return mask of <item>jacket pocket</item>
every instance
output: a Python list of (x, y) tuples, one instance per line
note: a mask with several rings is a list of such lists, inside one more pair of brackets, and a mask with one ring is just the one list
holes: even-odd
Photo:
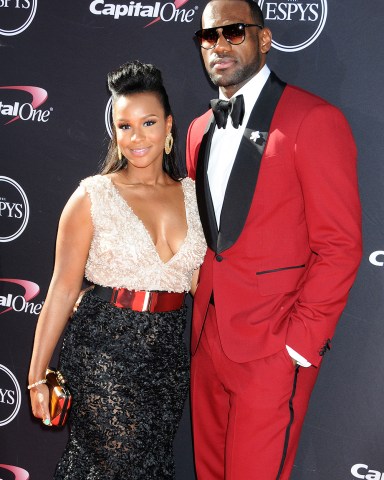
[(268, 168), (275, 167), (283, 165), (286, 161), (286, 159), (284, 156), (277, 154), (270, 154), (266, 156), (264, 155), (262, 160), (262, 164), (263, 168)]
[(256, 272), (258, 288), (261, 295), (268, 295), (292, 292), (298, 290), (303, 284), (307, 270), (305, 264), (287, 266), (271, 269)]

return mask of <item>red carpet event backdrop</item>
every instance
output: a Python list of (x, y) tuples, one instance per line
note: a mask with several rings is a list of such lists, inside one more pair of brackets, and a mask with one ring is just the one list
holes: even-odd
[[(31, 416), (26, 385), (28, 368), (36, 322), (44, 301), (53, 266), (54, 242), (59, 215), (67, 199), (81, 179), (97, 172), (104, 157), (111, 133), (111, 106), (106, 87), (106, 73), (127, 61), (136, 59), (156, 65), (162, 70), (180, 133), (180, 160), (184, 162), (185, 135), (190, 121), (205, 110), (210, 99), (217, 95), (203, 72), (199, 51), (193, 40), (193, 32), (198, 29), (205, 0), (154, 1), (150, 0), (0, 0), (0, 239), (1, 249), (0, 284), (0, 479), (5, 480), (49, 480), (67, 439), (68, 431), (45, 428)], [(259, 0), (268, 25), (273, 30), (273, 47), (268, 56), (268, 64), (284, 80), (316, 93), (342, 109), (351, 124), (359, 150), (359, 177), (364, 216), (364, 255), (358, 277), (332, 343), (332, 350), (325, 360), (312, 398), (292, 476), (292, 480), (379, 480), (384, 478), (384, 296), (384, 227), (383, 163), (384, 141), (384, 68), (382, 59), (384, 4), (381, 0), (360, 1), (354, 0)], [(189, 410), (187, 406), (175, 443), (177, 480), (193, 480), (194, 476)]]

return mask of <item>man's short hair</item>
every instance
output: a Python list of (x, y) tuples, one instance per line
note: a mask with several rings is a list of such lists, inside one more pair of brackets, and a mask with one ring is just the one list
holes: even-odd
[[(256, 0), (237, 0), (239, 1), (243, 1), (249, 5), (250, 11), (253, 19), (255, 23), (260, 25), (264, 27), (264, 16), (261, 9), (258, 4)], [(210, 0), (206, 3), (208, 4), (216, 0)]]
[(264, 28), (264, 16), (262, 11), (257, 2), (257, 0), (241, 0), (244, 1), (249, 5), (252, 16), (255, 22), (263, 26)]

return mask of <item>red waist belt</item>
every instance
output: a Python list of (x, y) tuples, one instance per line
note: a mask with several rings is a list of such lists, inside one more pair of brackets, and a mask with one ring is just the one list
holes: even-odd
[(114, 288), (95, 285), (93, 289), (93, 293), (117, 307), (122, 308), (128, 308), (135, 311), (150, 312), (162, 312), (176, 310), (180, 309), (184, 305), (185, 293), (158, 291), (139, 291), (129, 290), (125, 288)]

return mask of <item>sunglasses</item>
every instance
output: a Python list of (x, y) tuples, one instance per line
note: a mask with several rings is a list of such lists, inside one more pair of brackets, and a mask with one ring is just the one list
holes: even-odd
[(263, 30), (263, 26), (256, 24), (252, 24), (236, 23), (223, 26), (219, 26), (211, 28), (203, 29), (196, 31), (195, 35), (201, 47), (205, 49), (213, 49), (217, 45), (220, 35), (217, 31), (218, 29), (222, 29), (222, 34), (227, 42), (233, 45), (238, 45), (244, 42), (245, 38), (246, 27), (257, 27)]

